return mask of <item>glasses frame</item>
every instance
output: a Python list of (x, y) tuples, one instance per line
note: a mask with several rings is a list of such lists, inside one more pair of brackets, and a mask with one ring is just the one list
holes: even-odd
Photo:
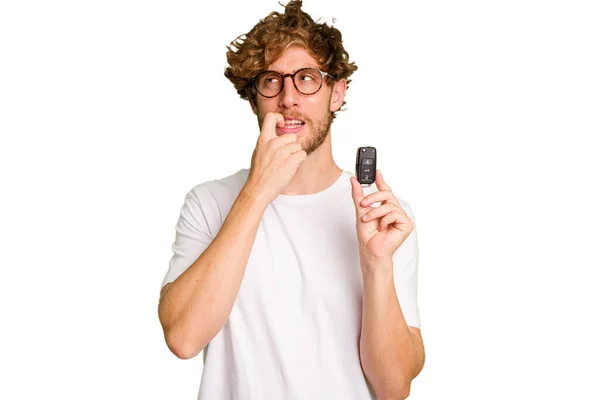
[[(279, 95), (282, 91), (284, 86), (284, 82), (286, 77), (290, 77), (296, 90), (301, 94), (306, 96), (313, 95), (320, 91), (321, 88), (326, 77), (334, 78), (330, 74), (313, 67), (305, 67), (298, 70), (292, 74), (282, 74), (276, 71), (267, 70), (262, 72), (257, 75), (252, 79), (253, 85), (257, 92), (259, 94), (263, 97), (268, 98), (273, 98)], [(297, 86), (294, 77), (300, 72), (306, 70), (315, 70), (321, 74), (321, 82), (319, 88), (315, 91), (311, 93), (305, 93), (300, 90)], [(271, 96), (267, 96), (261, 93), (258, 87), (258, 78), (262, 75), (267, 73), (273, 73), (277, 74), (282, 77), (279, 91), (275, 94)]]

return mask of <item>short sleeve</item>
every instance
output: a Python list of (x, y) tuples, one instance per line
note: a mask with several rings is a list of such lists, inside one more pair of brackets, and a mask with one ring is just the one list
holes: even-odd
[(173, 255), (170, 260), (168, 270), (162, 282), (161, 288), (177, 279), (186, 270), (191, 266), (212, 242), (213, 238), (210, 227), (210, 221), (214, 219), (211, 214), (206, 208), (206, 203), (203, 205), (198, 196), (201, 191), (195, 188), (186, 195), (185, 200), (180, 212), (180, 216), (176, 225), (176, 236), (172, 248)]
[(401, 205), (413, 222), (414, 229), (401, 246), (397, 249), (392, 258), (393, 264), (394, 283), (398, 299), (407, 325), (420, 328), (420, 318), (417, 301), (418, 271), (418, 246), (416, 224), (414, 216), (410, 207), (407, 203), (399, 199)]

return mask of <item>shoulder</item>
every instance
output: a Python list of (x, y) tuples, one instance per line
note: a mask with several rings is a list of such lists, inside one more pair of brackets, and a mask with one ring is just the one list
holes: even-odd
[(235, 173), (223, 178), (208, 181), (195, 185), (187, 194), (185, 198), (185, 206), (198, 220), (202, 214), (205, 219), (216, 224), (215, 227), (223, 223), (224, 219), (238, 196), (246, 181), (249, 171), (248, 169), (241, 169)]
[(218, 179), (203, 182), (194, 186), (187, 194), (188, 197), (194, 197), (200, 200), (213, 198), (216, 200), (233, 195), (237, 196), (247, 180), (249, 169), (241, 169), (236, 172), (228, 176)]

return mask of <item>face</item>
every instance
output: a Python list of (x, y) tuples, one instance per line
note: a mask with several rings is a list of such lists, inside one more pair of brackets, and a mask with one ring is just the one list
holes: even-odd
[[(257, 93), (256, 104), (251, 103), (253, 111), (257, 116), (260, 129), (267, 112), (276, 112), (282, 114), (286, 120), (286, 126), (282, 128), (277, 127), (275, 133), (279, 136), (288, 133), (296, 134), (299, 142), (308, 155), (321, 146), (329, 133), (332, 120), (330, 112), (339, 110), (343, 102), (346, 88), (346, 80), (341, 80), (331, 86), (325, 81), (317, 93), (310, 95), (303, 95), (295, 87), (291, 78), (285, 78), (283, 90), (276, 96), (272, 98), (266, 98)], [(302, 68), (311, 67), (319, 69), (318, 63), (306, 50), (300, 47), (290, 47), (275, 61), (266, 69), (284, 74), (293, 73)]]

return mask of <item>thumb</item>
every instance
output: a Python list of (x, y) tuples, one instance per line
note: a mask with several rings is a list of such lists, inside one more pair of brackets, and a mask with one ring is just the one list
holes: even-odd
[(350, 177), (351, 182), (352, 190), (351, 190), (353, 201), (357, 215), (358, 216), (363, 216), (365, 207), (363, 207), (360, 203), (365, 196), (364, 193), (363, 188), (360, 184), (355, 176)]

